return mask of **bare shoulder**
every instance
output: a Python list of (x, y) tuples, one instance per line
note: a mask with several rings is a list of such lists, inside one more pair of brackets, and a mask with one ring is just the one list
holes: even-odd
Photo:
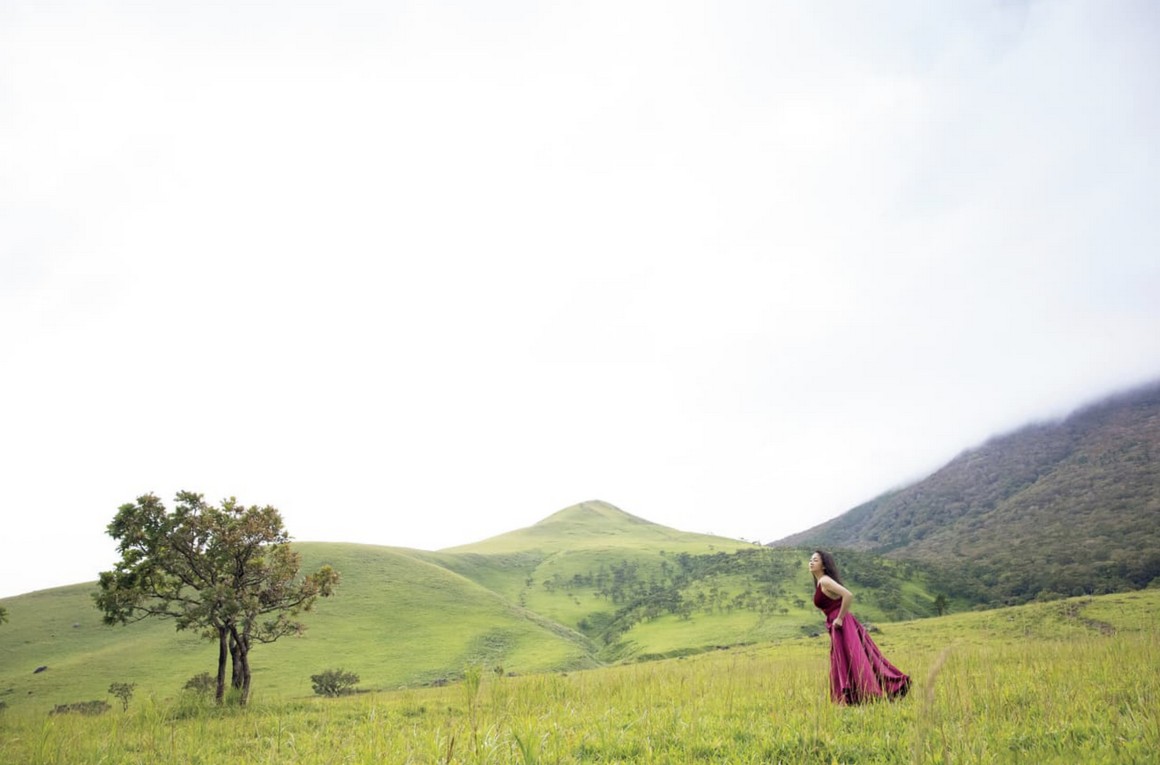
[(818, 579), (818, 583), (822, 590), (827, 596), (835, 599), (839, 599), (845, 597), (852, 597), (852, 593), (842, 585), (837, 582), (829, 575), (823, 575)]

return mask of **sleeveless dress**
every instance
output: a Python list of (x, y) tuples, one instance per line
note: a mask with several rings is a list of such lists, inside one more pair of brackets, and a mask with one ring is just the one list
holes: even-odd
[(816, 585), (813, 603), (825, 613), (827, 630), (831, 639), (830, 670), (831, 699), (838, 704), (856, 704), (884, 697), (893, 698), (905, 695), (911, 686), (909, 677), (887, 661), (859, 621), (850, 612), (844, 616), (842, 626), (835, 628), (832, 623), (841, 608), (841, 600), (830, 598)]

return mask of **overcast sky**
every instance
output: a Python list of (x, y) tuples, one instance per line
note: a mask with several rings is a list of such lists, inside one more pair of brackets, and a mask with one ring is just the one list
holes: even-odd
[(293, 537), (439, 549), (525, 526), (576, 502), (598, 498), (666, 526), (766, 542), (805, 529), (927, 473), (988, 438), (1160, 376), (1160, 6), (1152, 2), (604, 2), (90, 2), (2, 0), (0, 17), (0, 596), (94, 579), (117, 560), (105, 527), (121, 504), (152, 491), (168, 502), (182, 488), (279, 508)]

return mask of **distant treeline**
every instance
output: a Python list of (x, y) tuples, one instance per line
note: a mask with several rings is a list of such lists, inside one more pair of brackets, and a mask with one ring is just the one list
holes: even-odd
[[(665, 556), (658, 566), (641, 566), (637, 561), (623, 560), (568, 577), (556, 574), (541, 583), (550, 592), (588, 591), (616, 606), (614, 611), (593, 613), (580, 620), (578, 628), (587, 635), (610, 645), (636, 624), (669, 614), (687, 620), (698, 614), (726, 613), (741, 610), (767, 615), (789, 613), (789, 605), (799, 609), (809, 607), (813, 580), (802, 576), (802, 554), (792, 551), (755, 548), (699, 555), (684, 552)], [(850, 552), (843, 561), (843, 576), (863, 587), (883, 611), (899, 619), (933, 614), (933, 605), (924, 604), (919, 612), (904, 609), (900, 580), (914, 576), (914, 568), (906, 564), (896, 564), (865, 553)]]
[(1136, 551), (1113, 551), (1109, 559), (1079, 560), (1084, 550), (1078, 549), (1071, 553), (1056, 548), (1050, 556), (1037, 556), (1030, 547), (1031, 553), (1023, 557), (1016, 555), (994, 557), (974, 562), (954, 562), (930, 564), (931, 571), (936, 573), (940, 589), (952, 597), (992, 606), (1015, 605), (1035, 600), (1051, 600), (1078, 595), (1099, 595), (1139, 589), (1160, 580), (1160, 553), (1145, 556)]

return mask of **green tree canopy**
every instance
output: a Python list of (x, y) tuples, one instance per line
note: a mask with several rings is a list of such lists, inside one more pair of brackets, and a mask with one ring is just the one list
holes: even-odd
[(107, 624), (122, 624), (154, 616), (174, 619), (177, 630), (194, 629), (219, 642), (219, 658), (215, 699), (220, 703), (224, 696), (226, 660), (232, 656), (234, 685), (241, 690), (241, 704), (248, 702), (251, 682), (249, 652), (255, 643), (270, 642), (305, 629), (295, 617), (311, 609), (317, 598), (330, 596), (340, 576), (329, 565), (299, 579), (299, 555), (292, 549), (279, 512), (274, 507), (243, 507), (232, 497), (217, 507), (206, 503), (199, 493), (179, 492), (172, 513), (152, 494), (142, 495), (135, 503), (123, 504), (106, 530), (117, 542), (121, 558), (112, 571), (101, 572), (95, 600)]

